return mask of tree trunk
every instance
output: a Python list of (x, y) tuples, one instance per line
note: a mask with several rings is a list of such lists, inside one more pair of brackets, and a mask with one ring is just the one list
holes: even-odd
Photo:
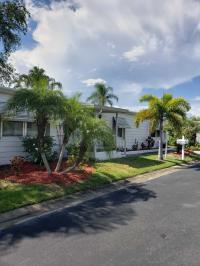
[(40, 118), (36, 120), (37, 126), (37, 136), (39, 145), (38, 149), (45, 167), (48, 173), (49, 176), (51, 174), (51, 170), (45, 154), (44, 149), (44, 143), (45, 131), (47, 126), (48, 120), (45, 118)]
[(160, 133), (160, 143), (159, 144), (160, 146), (159, 151), (160, 149), (159, 160), (163, 160), (163, 118), (161, 118), (160, 121), (160, 129), (159, 127)]
[(62, 147), (61, 145), (61, 150), (59, 156), (59, 157), (55, 170), (55, 172), (59, 172), (60, 168), (63, 158), (65, 150), (67, 143), (68, 142), (63, 142)]
[(50, 174), (51, 176), (51, 170), (48, 162), (46, 158), (46, 156), (44, 152), (41, 152), (41, 156), (44, 164), (47, 170), (49, 176)]
[(76, 169), (78, 165), (82, 162), (85, 154), (88, 148), (87, 144), (85, 143), (84, 138), (80, 143), (79, 154), (77, 159), (74, 165), (70, 167), (69, 167), (60, 173), (63, 174)]

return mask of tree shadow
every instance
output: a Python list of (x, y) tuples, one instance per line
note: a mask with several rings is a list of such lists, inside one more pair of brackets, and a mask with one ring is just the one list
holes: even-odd
[(134, 184), (108, 194), (72, 207), (63, 209), (50, 214), (43, 215), (42, 217), (33, 219), (14, 226), (0, 232), (0, 256), (2, 251), (4, 252), (10, 248), (19, 244), (23, 239), (40, 237), (51, 234), (58, 235), (64, 237), (68, 237), (79, 234), (95, 234), (100, 233), (103, 231), (109, 231), (114, 230), (121, 225), (125, 225), (137, 215), (134, 209), (133, 203), (140, 201), (147, 201), (152, 198), (156, 198), (156, 193), (148, 189), (143, 185)]
[(188, 167), (188, 168), (193, 169), (197, 171), (200, 171), (200, 163), (198, 162), (199, 163), (195, 163), (195, 164)]
[(156, 159), (141, 157), (143, 156), (129, 156), (121, 158), (120, 158), (109, 160), (111, 161), (106, 161), (109, 162), (118, 164), (127, 165), (130, 167), (138, 168), (145, 167), (151, 167), (151, 166), (163, 164), (163, 162)]

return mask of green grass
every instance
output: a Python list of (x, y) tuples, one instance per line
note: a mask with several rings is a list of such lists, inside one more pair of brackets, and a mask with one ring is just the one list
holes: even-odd
[[(116, 159), (108, 161), (95, 163), (94, 166), (95, 170), (90, 179), (65, 187), (61, 185), (56, 184), (48, 185), (25, 185), (13, 183), (4, 180), (0, 180), (0, 213), (1, 213), (24, 206), (40, 202), (46, 200), (55, 198), (71, 194), (75, 192), (89, 189), (93, 189), (105, 184), (135, 176), (141, 174), (182, 164), (181, 160), (170, 156), (163, 162), (158, 161), (156, 155), (146, 155), (142, 156), (125, 158)], [(194, 157), (186, 157), (185, 162), (193, 161), (191, 160), (200, 158), (197, 156)]]

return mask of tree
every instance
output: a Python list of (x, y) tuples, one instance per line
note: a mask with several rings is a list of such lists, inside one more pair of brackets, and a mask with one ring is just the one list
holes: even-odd
[(150, 121), (150, 130), (155, 130), (159, 126), (160, 134), (160, 150), (159, 159), (163, 161), (163, 130), (164, 122), (168, 122), (176, 130), (180, 130), (186, 117), (186, 112), (189, 111), (190, 107), (189, 103), (182, 97), (173, 98), (172, 94), (165, 93), (161, 98), (159, 98), (153, 95), (147, 94), (141, 97), (140, 100), (142, 102), (148, 102), (148, 108), (142, 110), (137, 113), (135, 118), (136, 126), (139, 126), (140, 123), (146, 120)]
[(189, 145), (192, 146), (196, 145), (196, 136), (198, 132), (199, 134), (200, 130), (200, 121), (198, 117), (190, 117), (192, 118), (188, 118), (184, 124), (182, 128), (182, 135), (184, 135), (189, 141)]
[(26, 111), (30, 112), (34, 117), (37, 127), (37, 135), (39, 146), (39, 151), (41, 155), (43, 162), (49, 174), (51, 173), (50, 167), (46, 158), (44, 145), (45, 143), (45, 133), (48, 125), (52, 119), (57, 119), (62, 112), (63, 108), (63, 95), (60, 89), (61, 85), (60, 83), (56, 82), (51, 78), (46, 75), (44, 70), (37, 67), (35, 67), (26, 75), (21, 75), (16, 83), (15, 82), (17, 89), (14, 94), (9, 100), (7, 106), (8, 110), (11, 110), (15, 112)]
[(113, 104), (112, 100), (114, 100), (118, 101), (118, 97), (114, 94), (113, 93), (113, 88), (105, 85), (106, 84), (100, 83), (96, 83), (95, 86), (95, 91), (89, 96), (87, 100), (94, 104), (99, 106), (100, 108), (99, 114), (103, 113), (102, 112), (102, 108), (106, 105), (109, 104), (111, 107)]
[(82, 162), (87, 151), (88, 152), (92, 148), (96, 141), (97, 141), (101, 142), (105, 150), (108, 152), (112, 151), (114, 147), (114, 140), (113, 136), (112, 131), (105, 121), (97, 118), (92, 115), (87, 115), (87, 119), (83, 120), (79, 129), (80, 136), (79, 149), (78, 155), (75, 162), (73, 166), (63, 171), (62, 173), (65, 173), (74, 169)]
[(0, 4), (0, 48), (0, 81), (1, 83), (5, 82), (9, 82), (10, 78), (11, 78), (13, 73), (13, 69), (12, 65), (8, 63), (8, 58), (11, 52), (13, 52), (20, 44), (20, 35), (27, 33), (27, 21), (29, 17), (29, 13), (25, 6), (24, 1), (20, 0), (9, 0), (5, 1), (1, 1)]
[(87, 113), (88, 108), (80, 103), (79, 100), (80, 95), (76, 95), (73, 97), (64, 99), (64, 109), (62, 112), (61, 116), (63, 132), (63, 138), (62, 142), (61, 149), (57, 165), (55, 169), (57, 173), (60, 169), (65, 149), (73, 133), (80, 128), (81, 124), (86, 117), (88, 112)]

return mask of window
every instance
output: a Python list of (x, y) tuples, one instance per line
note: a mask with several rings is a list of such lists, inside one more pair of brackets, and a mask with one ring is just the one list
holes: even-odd
[(36, 136), (37, 134), (37, 128), (36, 123), (32, 122), (27, 122), (27, 136)]
[(5, 136), (23, 136), (23, 122), (17, 121), (7, 121), (3, 122), (3, 128), (2, 135)]
[(118, 128), (118, 137), (121, 137), (122, 139), (123, 135), (123, 128)]
[[(37, 136), (37, 126), (35, 122), (27, 122), (27, 136), (31, 136), (33, 137)], [(45, 134), (46, 136), (50, 136), (50, 124), (48, 124), (46, 130)]]

